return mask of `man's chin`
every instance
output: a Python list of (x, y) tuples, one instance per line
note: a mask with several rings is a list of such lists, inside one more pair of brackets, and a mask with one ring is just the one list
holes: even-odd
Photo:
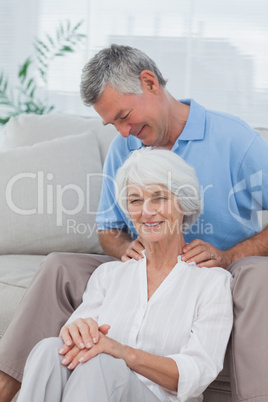
[(153, 146), (151, 147), (158, 146), (157, 141), (158, 140), (154, 140), (151, 138), (146, 137), (144, 138), (140, 138), (140, 139), (143, 144), (143, 145), (148, 146)]

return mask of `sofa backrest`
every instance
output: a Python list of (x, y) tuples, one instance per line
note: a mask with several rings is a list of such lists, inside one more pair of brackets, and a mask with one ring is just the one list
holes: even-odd
[[(116, 129), (111, 125), (104, 126), (100, 118), (91, 118), (72, 116), (54, 112), (47, 115), (21, 115), (10, 120), (6, 127), (4, 139), (0, 145), (0, 219), (1, 223), (0, 254), (45, 254), (55, 251), (64, 251), (94, 253), (102, 253), (98, 240), (95, 220), (101, 188), (103, 163), (111, 142), (117, 134)], [(268, 224), (268, 212), (260, 212), (259, 217), (263, 226)], [(268, 130), (259, 128), (258, 132), (268, 141)]]
[(1, 223), (0, 254), (47, 254), (54, 251), (62, 251), (96, 253), (101, 253), (103, 249), (99, 245), (95, 220), (101, 189), (103, 163), (111, 141), (118, 134), (113, 126), (104, 126), (100, 118), (87, 118), (56, 113), (45, 115), (22, 115), (11, 119), (6, 126), (5, 135), (0, 147), (0, 219)]
[(118, 133), (113, 125), (108, 125), (104, 126), (100, 118), (91, 118), (79, 116), (68, 115), (56, 112), (44, 115), (28, 114), (22, 114), (16, 117), (11, 118), (5, 128), (5, 134), (2, 142), (0, 145), (0, 151), (8, 151), (15, 148), (26, 146), (31, 146), (38, 143), (52, 140), (56, 138), (60, 138), (79, 134), (88, 133), (97, 136), (102, 161), (104, 161), (106, 155), (110, 144), (113, 139)]

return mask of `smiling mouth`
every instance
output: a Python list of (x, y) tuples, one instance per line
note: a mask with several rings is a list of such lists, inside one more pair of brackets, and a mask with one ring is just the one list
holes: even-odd
[(143, 225), (148, 228), (154, 228), (161, 225), (162, 224), (161, 220), (160, 222), (154, 222), (152, 223), (144, 222)]
[(141, 134), (145, 126), (144, 124), (141, 129), (137, 132), (134, 132), (130, 134), (134, 136), (138, 138), (139, 138), (139, 137)]

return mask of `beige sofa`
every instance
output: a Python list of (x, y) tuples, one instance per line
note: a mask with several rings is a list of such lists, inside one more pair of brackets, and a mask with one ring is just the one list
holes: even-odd
[[(54, 113), (44, 116), (24, 115), (11, 119), (6, 127), (4, 139), (0, 145), (0, 217), (2, 228), (0, 242), (0, 338), (3, 335), (24, 293), (44, 256), (53, 251), (63, 251), (93, 253), (102, 253), (97, 236), (95, 220), (101, 186), (101, 176), (104, 159), (111, 141), (117, 133), (112, 126), (104, 126), (99, 118), (87, 118)], [(204, 401), (231, 401), (228, 371), (228, 361), (223, 371), (205, 393)]]

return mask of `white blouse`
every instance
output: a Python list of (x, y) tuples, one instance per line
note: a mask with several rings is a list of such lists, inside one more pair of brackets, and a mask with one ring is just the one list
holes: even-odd
[(231, 330), (233, 321), (231, 292), (230, 287), (232, 277), (230, 273), (221, 268), (198, 268), (195, 263), (186, 264), (178, 256), (178, 262), (169, 274), (148, 301), (147, 290), (146, 257), (144, 253), (145, 258), (139, 261), (133, 259), (123, 263), (119, 261), (105, 263), (95, 270), (90, 279), (85, 290), (82, 303), (66, 323), (71, 322), (78, 318), (91, 317), (97, 321), (99, 325), (107, 324), (111, 326), (108, 336), (122, 343), (157, 355), (170, 357), (176, 362), (179, 372), (178, 393), (167, 390), (138, 374), (139, 379), (162, 401), (203, 401), (202, 393), (217, 376), (223, 366), (224, 355)]

